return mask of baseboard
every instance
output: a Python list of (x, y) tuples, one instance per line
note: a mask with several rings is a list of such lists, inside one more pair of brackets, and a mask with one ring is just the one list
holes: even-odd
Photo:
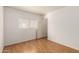
[[(19, 42), (8, 45), (3, 46), (5, 47), (18, 44), (28, 42), (33, 40), (37, 40), (35, 39), (29, 39), (31, 40)], [(46, 39), (47, 37), (46, 36), (44, 37), (37, 38), (38, 40), (41, 39)]]
[(41, 38), (36, 38), (39, 39), (43, 39), (48, 37), (39, 37)]
[(49, 40), (51, 41), (58, 44), (63, 46), (74, 50), (79, 51), (79, 49), (75, 48), (65, 44), (58, 42), (57, 42), (53, 40)]

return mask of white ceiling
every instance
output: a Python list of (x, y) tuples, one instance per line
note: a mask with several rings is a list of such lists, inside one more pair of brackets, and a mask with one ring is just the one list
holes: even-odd
[(43, 15), (52, 11), (54, 11), (58, 9), (65, 7), (63, 6), (10, 6), (10, 7), (18, 9), (25, 11), (31, 12), (39, 14), (43, 14)]

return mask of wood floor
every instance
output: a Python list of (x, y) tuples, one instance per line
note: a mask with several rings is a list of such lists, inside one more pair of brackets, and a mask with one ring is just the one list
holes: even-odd
[(4, 47), (3, 53), (76, 53), (77, 52), (78, 54), (79, 51), (76, 50), (65, 46), (59, 44), (48, 40), (46, 38), (44, 39), (32, 40), (21, 43), (16, 44), (12, 45), (11, 45)]

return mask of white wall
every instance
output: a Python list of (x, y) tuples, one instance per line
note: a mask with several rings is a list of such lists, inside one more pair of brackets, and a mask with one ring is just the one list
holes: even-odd
[(3, 48), (3, 8), (4, 7), (0, 6), (0, 52), (2, 52)]
[(79, 7), (67, 7), (60, 9), (56, 11), (52, 12), (47, 15), (48, 21), (48, 39), (56, 42), (70, 47), (74, 48), (79, 50)]
[(18, 25), (19, 25), (18, 22), (21, 18), (22, 20), (22, 18), (28, 20), (26, 19), (33, 20), (39, 20), (39, 24), (38, 28), (39, 26), (38, 35), (38, 39), (40, 37), (44, 37), (45, 36), (43, 28), (46, 28), (44, 27), (42, 21), (43, 23), (43, 16), (41, 15), (35, 14), (28, 12), (26, 12), (19, 10), (7, 7), (6, 6), (4, 10), (5, 12), (5, 18), (4, 16), (5, 19), (5, 23), (4, 21), (5, 25), (5, 32), (4, 30), (5, 36), (4, 34), (5, 39), (4, 37), (5, 41), (4, 41), (6, 46), (7, 45), (8, 45), (16, 43), (25, 41), (33, 39), (37, 38), (36, 37), (35, 29), (20, 29)]

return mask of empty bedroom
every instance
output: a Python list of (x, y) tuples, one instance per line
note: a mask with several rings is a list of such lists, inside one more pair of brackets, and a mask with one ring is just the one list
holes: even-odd
[[(0, 6), (1, 9), (1, 7), (3, 8), (2, 11), (4, 15), (3, 16), (3, 44), (1, 52), (6, 53), (78, 53), (79, 51), (79, 7), (63, 6)], [(1, 18), (2, 16), (0, 14), (0, 16)], [(1, 10), (0, 13), (1, 14)]]

